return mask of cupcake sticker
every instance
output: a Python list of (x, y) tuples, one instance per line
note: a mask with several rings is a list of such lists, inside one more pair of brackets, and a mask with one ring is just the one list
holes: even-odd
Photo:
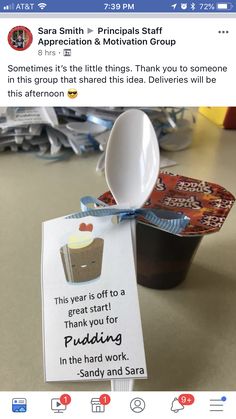
[(94, 238), (93, 233), (93, 225), (89, 224), (81, 223), (78, 229), (69, 236), (67, 244), (60, 248), (60, 253), (65, 274), (66, 280), (71, 283), (77, 283), (89, 281), (97, 278), (101, 275), (104, 241), (102, 238)]

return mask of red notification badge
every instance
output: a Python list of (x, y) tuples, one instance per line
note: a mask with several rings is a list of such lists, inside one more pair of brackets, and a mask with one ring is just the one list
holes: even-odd
[(102, 394), (99, 398), (100, 403), (103, 405), (108, 405), (110, 403), (111, 399), (109, 395), (107, 394)]
[(193, 395), (191, 394), (181, 394), (178, 398), (179, 403), (184, 406), (192, 405), (193, 404), (195, 400)]
[(60, 400), (61, 404), (65, 405), (66, 406), (70, 404), (71, 402), (71, 396), (68, 394), (63, 394), (60, 396)]

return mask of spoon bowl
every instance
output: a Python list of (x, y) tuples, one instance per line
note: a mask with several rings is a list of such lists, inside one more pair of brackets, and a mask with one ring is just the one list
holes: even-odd
[(132, 109), (125, 112), (118, 117), (111, 131), (106, 150), (105, 165), (105, 175), (108, 186), (118, 204), (128, 208), (141, 208), (150, 195), (155, 185), (158, 175), (160, 159), (158, 141), (152, 124), (149, 118), (142, 110)]

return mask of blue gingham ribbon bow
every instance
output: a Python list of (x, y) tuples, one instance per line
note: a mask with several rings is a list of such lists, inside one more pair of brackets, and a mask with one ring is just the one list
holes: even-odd
[[(66, 217), (67, 219), (76, 218), (82, 218), (88, 216), (102, 217), (105, 216), (117, 216), (120, 222), (124, 220), (128, 220), (133, 219), (139, 217), (143, 217), (147, 221), (155, 226), (159, 229), (176, 235), (180, 234), (188, 224), (190, 220), (187, 216), (183, 215), (183, 214), (170, 211), (158, 209), (141, 208), (137, 209), (127, 209), (118, 208), (107, 205), (103, 202), (97, 199), (90, 196), (86, 196), (80, 199), (81, 207), (81, 211), (70, 215)], [(93, 208), (90, 208), (90, 205), (93, 205)]]

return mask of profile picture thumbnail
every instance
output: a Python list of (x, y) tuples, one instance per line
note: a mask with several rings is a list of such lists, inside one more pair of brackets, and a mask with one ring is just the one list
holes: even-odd
[(9, 31), (8, 38), (8, 42), (10, 46), (14, 49), (19, 51), (23, 51), (29, 48), (31, 44), (33, 39), (33, 35), (29, 29), (23, 26), (17, 26), (13, 28)]

